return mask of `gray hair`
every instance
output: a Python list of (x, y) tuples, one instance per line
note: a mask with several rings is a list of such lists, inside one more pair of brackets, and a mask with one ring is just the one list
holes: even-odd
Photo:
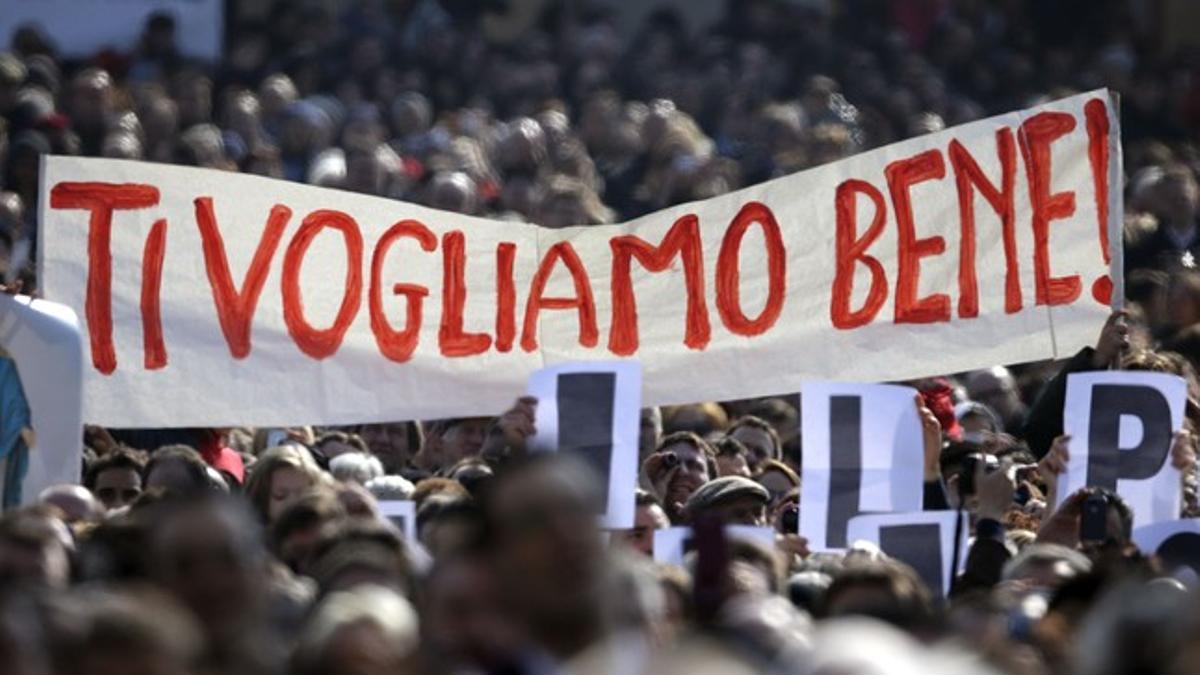
[(380, 460), (374, 456), (359, 452), (350, 452), (338, 456), (330, 460), (330, 472), (337, 481), (348, 482), (353, 482), (363, 485), (383, 475), (384, 471)]
[(401, 476), (389, 475), (382, 475), (371, 479), (363, 485), (374, 497), (377, 501), (410, 500), (415, 490), (414, 484)]
[(1053, 565), (1060, 562), (1067, 565), (1073, 576), (1090, 572), (1092, 565), (1091, 560), (1081, 553), (1061, 545), (1044, 543), (1035, 543), (1027, 546), (1004, 565), (1002, 575), (1003, 580), (1011, 580), (1022, 575), (1028, 567), (1035, 565)]
[(301, 634), (297, 651), (297, 660), (302, 663), (319, 663), (333, 640), (344, 630), (363, 623), (372, 625), (381, 631), (387, 643), (397, 650), (398, 655), (405, 656), (413, 652), (419, 644), (418, 616), (410, 602), (390, 588), (369, 584), (364, 584), (345, 590), (331, 593), (319, 604)]

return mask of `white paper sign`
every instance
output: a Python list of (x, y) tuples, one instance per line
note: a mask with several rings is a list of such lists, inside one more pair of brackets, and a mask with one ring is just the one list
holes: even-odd
[(1133, 541), (1144, 554), (1158, 556), (1166, 571), (1180, 577), (1181, 568), (1188, 570), (1182, 574), (1193, 581), (1200, 580), (1200, 519), (1182, 519), (1171, 521), (1166, 521), (1136, 528), (1132, 534)]
[[(687, 554), (693, 549), (692, 540), (693, 532), (690, 526), (675, 526), (654, 531), (653, 556), (656, 563), (683, 566)], [(775, 533), (772, 528), (743, 525), (725, 525), (726, 539), (752, 542), (774, 550), (775, 544)]]
[[(82, 401), (83, 345), (76, 316), (68, 307), (47, 301), (0, 294), (0, 382), (0, 463), (5, 469), (0, 475), (0, 494), (7, 503), (11, 498), (4, 487), (20, 477), (20, 502), (34, 502), (41, 490), (54, 484), (79, 482), (82, 462)], [(32, 433), (22, 433), (27, 427)]]
[[(911, 566), (932, 590), (941, 590), (943, 595), (948, 595), (955, 575), (953, 561), (957, 511), (920, 511), (905, 513), (873, 514), (857, 516), (849, 522), (849, 542), (866, 541), (876, 544), (887, 555)], [(960, 563), (965, 561), (968, 551), (968, 536), (970, 528), (964, 523), (959, 544)]]
[[(633, 357), (645, 364), (645, 404), (660, 405), (794, 393), (811, 380), (893, 381), (1012, 362), (1064, 357), (1091, 343), (1108, 315), (1110, 298), (1123, 296), (1119, 276), (1121, 231), (1119, 135), (1106, 91), (1099, 91), (924, 136), (700, 202), (682, 204), (617, 225), (550, 229), (438, 211), (411, 204), (234, 173), (116, 160), (50, 157), (45, 160), (40, 205), (41, 276), (46, 297), (65, 303), (86, 319), (91, 367), (86, 374), (86, 419), (109, 426), (277, 426), (363, 423), (501, 413), (532, 372), (548, 364)], [(999, 183), (1010, 170), (1013, 188), (993, 206), (978, 186)]]
[(923, 501), (923, 435), (914, 400), (916, 389), (896, 385), (869, 385), (850, 383), (815, 382), (803, 385), (801, 396), (801, 420), (803, 447), (800, 531), (814, 551), (843, 549), (848, 544), (846, 525), (859, 513), (914, 511), (921, 510)]
[(27, 23), (37, 26), (53, 41), (59, 52), (71, 57), (92, 57), (106, 48), (127, 54), (137, 49), (148, 18), (157, 11), (172, 15), (176, 22), (175, 39), (180, 51), (187, 56), (215, 61), (221, 57), (224, 22), (224, 0), (4, 0), (0, 14), (0, 40), (8, 46), (15, 31)]
[(537, 434), (531, 441), (532, 448), (544, 451), (567, 451), (594, 469), (605, 486), (604, 495), (605, 508), (602, 526), (611, 529), (633, 528), (635, 515), (635, 491), (637, 483), (642, 379), (640, 364), (633, 361), (606, 361), (560, 365), (536, 371), (530, 378), (526, 393), (538, 399), (535, 423)]
[(417, 542), (416, 503), (411, 500), (384, 500), (378, 502), (380, 515), (389, 522), (410, 542)]
[(1173, 433), (1182, 428), (1187, 394), (1186, 382), (1177, 376), (1161, 373), (1126, 371), (1103, 371), (1068, 375), (1064, 410), (1064, 432), (1072, 437), (1069, 445), (1070, 457), (1066, 473), (1060, 476), (1056, 500), (1060, 504), (1071, 494), (1086, 486), (1105, 487), (1115, 490), (1132, 508), (1135, 527), (1176, 520), (1180, 513), (1182, 497), (1180, 472), (1172, 466), (1170, 451)]

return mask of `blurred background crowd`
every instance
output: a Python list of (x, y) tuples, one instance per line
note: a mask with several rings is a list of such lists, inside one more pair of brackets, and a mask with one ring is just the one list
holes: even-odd
[[(648, 3), (631, 24), (626, 3), (579, 0), (228, 0), (223, 58), (212, 63), (183, 57), (176, 42), (189, 28), (164, 13), (148, 20), (139, 42), (73, 59), (35, 26), (23, 27), (0, 52), (0, 272), (35, 291), (39, 162), (48, 153), (133, 159), (241, 171), (550, 227), (615, 222), (835, 160), (894, 141), (1102, 86), (1119, 93), (1125, 169), (1127, 310), (1108, 324), (1095, 345), (1068, 362), (1004, 366), (917, 382), (926, 434), (927, 507), (964, 506), (980, 528), (952, 602), (944, 602), (906, 567), (865, 546), (839, 558), (810, 554), (796, 530), (801, 445), (795, 396), (645, 410), (637, 528), (600, 535), (590, 514), (591, 483), (570, 464), (522, 457), (534, 403), (521, 400), (503, 417), (407, 422), (340, 429), (87, 430), (88, 457), (79, 485), (50, 488), (37, 505), (0, 517), (0, 670), (17, 675), (131, 673), (976, 673), (1200, 673), (1200, 618), (1189, 583), (1130, 545), (1127, 508), (1111, 494), (1112, 536), (1090, 544), (1077, 537), (1080, 499), (1049, 509), (1068, 446), (1062, 439), (1062, 375), (1111, 366), (1182, 374), (1200, 402), (1195, 373), (1200, 356), (1200, 13), (1187, 0), (744, 0)], [(705, 533), (686, 569), (651, 565), (647, 557), (654, 530), (689, 522)], [(965, 456), (982, 452), (1038, 469), (1020, 482), (1000, 471), (964, 495), (955, 486)], [(713, 522), (767, 525), (780, 531), (774, 550), (723, 539)], [(1172, 456), (1185, 473), (1186, 514), (1197, 514), (1193, 437), (1182, 435)], [(378, 501), (415, 501), (414, 540), (380, 514)]]

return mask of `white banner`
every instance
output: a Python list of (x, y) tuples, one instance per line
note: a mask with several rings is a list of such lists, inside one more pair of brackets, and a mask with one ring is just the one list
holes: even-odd
[(40, 249), (45, 293), (86, 317), (92, 366), (86, 380), (86, 419), (113, 426), (185, 426), (350, 423), (497, 413), (509, 405), (532, 371), (550, 363), (633, 357), (644, 364), (644, 402), (651, 405), (793, 393), (808, 379), (898, 380), (1006, 363), (1067, 356), (1093, 341), (1122, 285), (1109, 271), (1120, 266), (1120, 159), (1117, 127), (1107, 92), (1098, 91), (921, 137), (697, 203), (683, 204), (619, 225), (551, 229), (465, 216), (377, 198), (230, 173), (124, 161), (52, 157), (44, 163)]
[(180, 52), (187, 56), (215, 61), (221, 57), (224, 26), (224, 0), (4, 0), (0, 9), (0, 38), (5, 45), (9, 44), (16, 30), (27, 24), (40, 28), (54, 43), (60, 52), (68, 56), (88, 58), (107, 48), (126, 53), (137, 50), (148, 19), (156, 12), (167, 14), (175, 19), (175, 39)]

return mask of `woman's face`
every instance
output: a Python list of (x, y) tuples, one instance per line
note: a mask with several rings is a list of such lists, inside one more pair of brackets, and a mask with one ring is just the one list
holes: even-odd
[(791, 482), (782, 472), (769, 469), (758, 477), (758, 482), (770, 492), (772, 504), (794, 487)]
[(293, 467), (284, 466), (275, 470), (271, 476), (268, 506), (268, 522), (274, 522), (282, 511), (284, 507), (292, 498), (308, 489), (312, 486), (311, 478), (303, 472)]

